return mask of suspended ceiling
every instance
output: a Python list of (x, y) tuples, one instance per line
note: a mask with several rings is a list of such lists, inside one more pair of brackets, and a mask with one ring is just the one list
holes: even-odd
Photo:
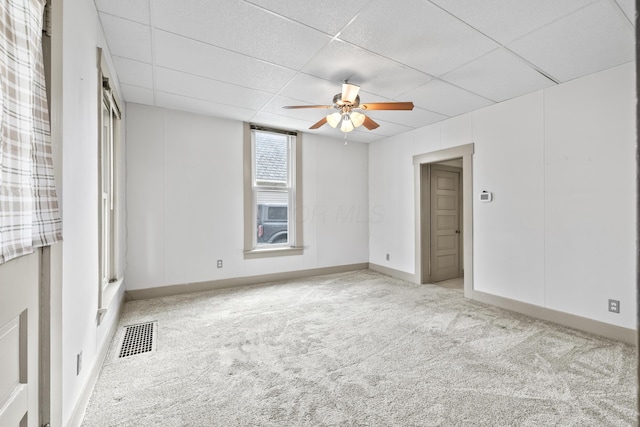
[(95, 0), (125, 101), (339, 137), (343, 134), (327, 125), (311, 132), (306, 129), (332, 110), (311, 109), (285, 110), (280, 107), (293, 104), (329, 104), (344, 80), (361, 86), (361, 102), (414, 101), (414, 111), (372, 111), (367, 113), (381, 125), (372, 132), (360, 127), (349, 135), (350, 140), (368, 142), (414, 129), (634, 60), (634, 0), (626, 0), (374, 0), (246, 0)]

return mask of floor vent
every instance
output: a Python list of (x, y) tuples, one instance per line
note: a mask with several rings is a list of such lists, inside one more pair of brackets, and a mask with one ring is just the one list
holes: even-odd
[(156, 346), (155, 340), (156, 322), (150, 322), (146, 323), (128, 326), (127, 326), (121, 343), (118, 358), (122, 358), (135, 355), (154, 351)]

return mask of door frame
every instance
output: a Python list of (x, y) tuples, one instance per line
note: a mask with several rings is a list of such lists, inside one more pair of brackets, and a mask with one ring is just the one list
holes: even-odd
[[(423, 217), (422, 219), (423, 223), (422, 230), (424, 231), (422, 242), (423, 257), (422, 262), (423, 266), (422, 283), (433, 283), (433, 253), (432, 224), (434, 209), (432, 197), (433, 173), (436, 170), (457, 173), (459, 177), (458, 190), (458, 222), (457, 227), (460, 233), (464, 233), (463, 216), (463, 211), (462, 190), (464, 176), (462, 167), (455, 167), (441, 164), (442, 162), (421, 164), (422, 186), (422, 191), (421, 198)], [(457, 274), (458, 278), (463, 277), (464, 267), (463, 262), (464, 258), (463, 253), (464, 234), (458, 234), (458, 265)]]
[(462, 189), (463, 211), (462, 209), (463, 242), (464, 295), (468, 297), (473, 291), (473, 180), (472, 159), (474, 152), (474, 144), (472, 143), (413, 156), (414, 174), (415, 240), (415, 266), (414, 281), (421, 284), (425, 282), (424, 272), (428, 272), (428, 265), (423, 265), (424, 258), (423, 254), (424, 244), (428, 243), (428, 239), (423, 239), (423, 231), (428, 229), (425, 223), (425, 218), (430, 216), (425, 210), (422, 198), (424, 193), (422, 178), (423, 165), (433, 163), (460, 158), (463, 160)]

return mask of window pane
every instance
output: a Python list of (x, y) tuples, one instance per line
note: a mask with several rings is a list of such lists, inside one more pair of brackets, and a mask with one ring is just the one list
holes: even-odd
[(287, 217), (288, 207), (286, 206), (272, 206), (268, 209), (268, 213), (267, 216), (269, 220), (280, 221), (287, 221)]
[(288, 136), (286, 135), (261, 132), (255, 132), (255, 152), (256, 160), (255, 165), (256, 183), (265, 185), (287, 185), (288, 181)]
[(257, 202), (256, 241), (258, 245), (279, 245), (288, 243), (288, 213), (289, 209), (288, 202), (288, 192), (266, 191), (258, 191), (257, 196)]

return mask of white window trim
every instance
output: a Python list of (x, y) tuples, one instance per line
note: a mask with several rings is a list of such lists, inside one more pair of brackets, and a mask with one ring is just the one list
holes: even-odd
[[(120, 217), (119, 213), (122, 208), (118, 189), (122, 184), (118, 179), (118, 160), (123, 154), (121, 150), (121, 110), (119, 106), (122, 105), (117, 94), (112, 88), (104, 87), (103, 82), (111, 79), (107, 63), (101, 48), (98, 48), (98, 150), (99, 165), (98, 175), (98, 199), (99, 257), (98, 264), (99, 268), (98, 281), (98, 324), (100, 324), (113, 299), (119, 292), (124, 283), (122, 271), (122, 266), (119, 265), (120, 249)], [(117, 122), (112, 125), (110, 147), (111, 155), (110, 164), (109, 203), (113, 208), (111, 227), (105, 236), (104, 219), (103, 169), (102, 164), (103, 142), (103, 107), (106, 101), (110, 109), (117, 117)], [(105, 251), (111, 253), (105, 255)]]
[(291, 223), (292, 232), (295, 246), (256, 247), (255, 242), (255, 222), (256, 216), (255, 209), (256, 197), (253, 185), (253, 173), (254, 163), (251, 125), (244, 122), (243, 143), (244, 177), (244, 259), (294, 255), (303, 255), (302, 210), (302, 135), (298, 132), (295, 139), (295, 159), (291, 177), (293, 186), (291, 198), (294, 204), (294, 219)]

